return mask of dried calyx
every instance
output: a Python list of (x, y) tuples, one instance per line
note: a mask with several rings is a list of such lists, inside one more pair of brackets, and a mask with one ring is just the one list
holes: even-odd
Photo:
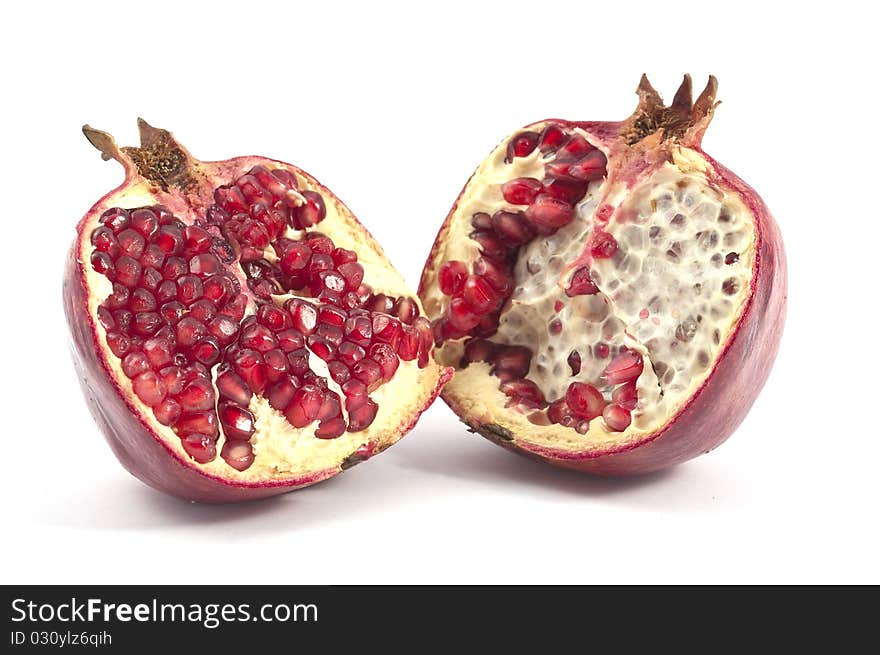
[(290, 164), (253, 157), (208, 163), (196, 161), (166, 132), (141, 122), (142, 147), (118, 149), (109, 135), (87, 127), (83, 131), (94, 145), (126, 166), (126, 183), (99, 202), (80, 224), (64, 293), (74, 336), (91, 335), (99, 350), (93, 354), (79, 341), (78, 364), (93, 376), (98, 364), (144, 429), (144, 444), (129, 445), (118, 435), (119, 425), (104, 426), (113, 445), (126, 451), (122, 461), (144, 459), (156, 441), (169, 451), (174, 465), (219, 482), (213, 495), (176, 482), (161, 471), (133, 471), (149, 483), (181, 495), (217, 500), (264, 495), (316, 481), (391, 445), (409, 429), (441, 385), (444, 374), (432, 360), (433, 332), (418, 303), (377, 245), (341, 202), (309, 175)]
[[(779, 232), (762, 202), (742, 181), (701, 152), (700, 141), (715, 108), (716, 83), (713, 77), (696, 102), (691, 102), (691, 81), (687, 76), (668, 108), (644, 76), (638, 88), (639, 106), (628, 120), (613, 123), (546, 120), (531, 125), (509, 137), (481, 164), (461, 194), (441, 230), (423, 275), (419, 293), (434, 329), (440, 361), (458, 369), (443, 396), (471, 427), (515, 449), (539, 455), (552, 462), (599, 472), (621, 473), (651, 470), (692, 457), (723, 441), (744, 415), (766, 377), (777, 345), (784, 314), (785, 266)], [(708, 407), (696, 402), (712, 380), (728, 380), (736, 389), (736, 407)], [(680, 437), (692, 423), (700, 425), (695, 434)], [(757, 336), (760, 347), (738, 351)]]

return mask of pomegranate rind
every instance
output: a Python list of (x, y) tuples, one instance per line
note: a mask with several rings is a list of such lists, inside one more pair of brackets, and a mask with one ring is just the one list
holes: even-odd
[[(737, 197), (749, 211), (754, 222), (754, 258), (748, 292), (728, 335), (703, 381), (693, 389), (684, 403), (658, 426), (633, 438), (599, 445), (585, 443), (583, 448), (571, 447), (570, 440), (563, 449), (536, 442), (529, 429), (512, 429), (502, 402), (490, 408), (486, 403), (475, 403), (473, 392), (455, 380), (442, 391), (441, 397), (471, 430), (513, 452), (561, 467), (600, 475), (619, 476), (648, 473), (681, 463), (713, 449), (725, 441), (744, 419), (769, 376), (779, 346), (786, 312), (787, 292), (787, 271), (785, 254), (779, 228), (766, 206), (755, 191), (737, 176), (704, 153), (699, 142), (702, 131), (687, 140), (686, 149), (704, 164), (702, 173), (710, 183)], [(591, 142), (609, 155), (609, 166), (613, 166), (622, 133), (628, 122), (575, 122), (558, 119), (544, 119), (523, 128), (517, 132), (540, 132), (549, 123), (584, 131)], [(473, 175), (460, 193), (436, 237), (420, 280), (419, 294), (426, 306), (436, 286), (436, 277), (453, 220), (460, 220), (459, 206), (475, 179)], [(657, 165), (652, 148), (659, 142), (659, 135), (656, 140), (645, 144), (636, 152), (630, 153), (627, 174), (635, 176), (640, 169), (647, 170)]]
[[(96, 308), (101, 299), (95, 296), (95, 274), (90, 268), (90, 234), (102, 212), (113, 206), (136, 206), (140, 204), (163, 204), (173, 212), (189, 215), (199, 208), (199, 193), (184, 201), (180, 193), (167, 193), (141, 177), (131, 161), (119, 156), (126, 173), (125, 181), (95, 204), (77, 225), (77, 235), (68, 254), (64, 276), (63, 301), (72, 339), (71, 346), (74, 364), (91, 413), (117, 458), (130, 473), (153, 488), (190, 501), (221, 503), (252, 500), (284, 493), (322, 481), (387, 449), (411, 430), (451, 376), (451, 371), (437, 365), (431, 358), (427, 366), (418, 370), (415, 384), (405, 393), (395, 394), (385, 413), (381, 412), (369, 429), (354, 437), (357, 442), (331, 465), (316, 467), (312, 470), (265, 475), (197, 463), (184, 452), (176, 435), (158, 422), (147, 407), (131, 393), (131, 382), (122, 373), (118, 361), (105, 345), (105, 330), (97, 321)], [(378, 243), (341, 201), (324, 186), (299, 168), (283, 162), (259, 157), (241, 157), (221, 162), (194, 162), (207, 182), (234, 180), (257, 164), (283, 167), (305, 181), (308, 189), (318, 191), (345, 222), (345, 228), (358, 243), (365, 266), (393, 268)]]

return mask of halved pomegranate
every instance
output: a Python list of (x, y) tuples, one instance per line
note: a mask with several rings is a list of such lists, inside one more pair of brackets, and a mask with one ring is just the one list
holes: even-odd
[(644, 473), (685, 461), (722, 443), (743, 419), (769, 374), (782, 332), (786, 301), (786, 266), (780, 232), (763, 202), (749, 186), (702, 151), (700, 142), (714, 112), (717, 83), (713, 76), (695, 103), (687, 75), (668, 108), (644, 76), (638, 88), (639, 104), (632, 117), (620, 122), (576, 122), (551, 118), (529, 125), (506, 139), (479, 167), (458, 198), (439, 233), (421, 279), (420, 296), (437, 336), (437, 360), (457, 370), (441, 395), (471, 429), (508, 448), (565, 467), (603, 474)]
[(213, 502), (244, 500), (273, 495), (321, 481), (389, 447), (410, 430), (451, 373), (432, 361), (433, 334), (420, 306), (375, 241), (341, 201), (315, 179), (295, 166), (259, 157), (241, 157), (221, 162), (199, 162), (166, 132), (140, 121), (141, 147), (118, 148), (110, 135), (86, 126), (83, 132), (107, 159), (114, 158), (125, 167), (125, 182), (100, 200), (79, 223), (65, 272), (64, 303), (73, 338), (74, 359), (90, 409), (122, 465), (148, 485), (186, 499)]

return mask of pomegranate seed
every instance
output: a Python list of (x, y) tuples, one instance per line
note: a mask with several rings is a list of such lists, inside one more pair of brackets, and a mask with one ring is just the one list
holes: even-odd
[(582, 295), (591, 295), (596, 293), (600, 290), (591, 279), (589, 267), (581, 267), (575, 271), (570, 280), (569, 285), (565, 292), (567, 296), (572, 297)]
[(117, 357), (121, 358), (128, 353), (131, 347), (131, 340), (128, 336), (115, 331), (109, 331), (106, 336), (106, 340), (109, 348)]
[(110, 330), (117, 326), (113, 317), (110, 311), (106, 308), (102, 306), (99, 306), (97, 312), (98, 317), (99, 321), (106, 330)]
[(127, 305), (131, 292), (128, 288), (121, 284), (117, 283), (113, 283), (113, 293), (109, 296), (107, 298), (103, 304), (107, 306), (110, 309), (118, 309)]
[(309, 364), (309, 351), (303, 348), (303, 349), (291, 352), (287, 354), (289, 369), (292, 375), (303, 376), (310, 371)]
[(292, 209), (291, 216), (291, 225), (296, 229), (303, 229), (315, 225), (326, 217), (326, 210), (324, 202), (322, 198), (318, 193), (311, 191), (305, 191), (301, 193), (307, 202)]
[(229, 466), (239, 471), (244, 471), (252, 465), (255, 458), (251, 444), (245, 441), (226, 441), (221, 450), (221, 457)]
[(289, 314), (277, 306), (268, 304), (262, 304), (257, 311), (257, 321), (262, 325), (273, 331), (277, 331), (284, 330), (290, 327), (290, 318)]
[(222, 265), (218, 258), (214, 254), (204, 253), (192, 257), (189, 261), (189, 272), (203, 278), (209, 277), (215, 275), (221, 271)]
[(367, 396), (349, 396), (346, 401), (346, 407), (349, 422), (348, 429), (349, 432), (356, 432), (364, 430), (371, 425), (375, 418), (378, 410), (378, 405)]
[(502, 194), (505, 200), (509, 203), (517, 205), (528, 205), (532, 203), (539, 193), (543, 192), (543, 185), (538, 179), (524, 177), (515, 178), (503, 184), (501, 188)]
[(263, 353), (278, 347), (278, 343), (271, 331), (266, 327), (258, 323), (252, 323), (242, 329), (239, 338), (239, 343), (244, 347)]
[(615, 238), (609, 233), (602, 231), (595, 231), (591, 242), (590, 251), (593, 257), (599, 259), (612, 257), (617, 252), (618, 244)]
[(221, 186), (214, 190), (214, 199), (217, 204), (225, 210), (232, 213), (247, 211), (248, 205), (240, 189), (234, 186)]
[(265, 388), (267, 381), (267, 374), (265, 365), (260, 354), (254, 350), (244, 349), (237, 352), (233, 358), (232, 363), (236, 372), (247, 384), (254, 393), (261, 394)]
[(143, 312), (135, 315), (133, 324), (131, 329), (136, 334), (143, 337), (153, 336), (163, 323), (161, 316), (155, 312)]
[(200, 279), (194, 275), (183, 275), (177, 279), (178, 292), (177, 297), (178, 300), (188, 306), (203, 296), (204, 290), (203, 285)]
[(627, 429), (631, 422), (631, 416), (629, 411), (620, 404), (612, 403), (605, 407), (602, 415), (606, 425), (611, 431), (623, 431)]
[(594, 146), (587, 142), (585, 138), (578, 134), (574, 134), (560, 149), (558, 155), (559, 158), (573, 159), (578, 158), (588, 153), (596, 150)]
[(525, 218), (521, 212), (516, 212), (498, 211), (491, 218), (492, 226), (496, 233), (509, 243), (516, 246), (526, 243), (534, 237), (535, 231)]
[(467, 266), (462, 261), (446, 261), (441, 267), (438, 274), (438, 282), (441, 290), (445, 295), (453, 296), (457, 294), (463, 286), (468, 274)]
[(112, 312), (113, 318), (118, 329), (123, 332), (129, 332), (134, 316), (128, 309), (123, 309)]
[(465, 282), (462, 293), (462, 297), (473, 310), (477, 313), (484, 313), (489, 312), (495, 309), (500, 299), (495, 290), (484, 278), (474, 275), (470, 275)]
[(334, 325), (326, 324), (319, 324), (316, 333), (325, 339), (334, 346), (337, 347), (343, 342), (343, 333), (342, 329)]
[(176, 324), (184, 315), (186, 312), (186, 307), (181, 303), (177, 301), (173, 301), (162, 304), (159, 309), (160, 316), (168, 323), (172, 325)]
[(367, 388), (361, 381), (354, 379), (350, 379), (349, 381), (341, 385), (344, 395), (348, 398), (352, 398), (366, 396), (368, 392)]
[(355, 262), (357, 261), (357, 255), (354, 251), (342, 248), (335, 248), (331, 254), (332, 259), (337, 267), (343, 264)]
[(219, 314), (230, 318), (237, 321), (241, 320), (247, 307), (248, 302), (247, 295), (242, 294), (235, 297), (220, 310)]
[(401, 360), (406, 361), (412, 361), (418, 356), (419, 348), (419, 334), (417, 330), (411, 326), (405, 325), (402, 330), (402, 335), (397, 348), (397, 353)]
[(272, 407), (279, 411), (284, 411), (290, 403), (296, 390), (299, 386), (299, 382), (296, 377), (287, 376), (280, 380), (269, 388), (266, 394), (267, 400)]
[(219, 342), (215, 337), (206, 337), (193, 346), (191, 352), (193, 358), (198, 362), (208, 367), (211, 367), (219, 362), (222, 355)]
[(487, 256), (499, 261), (505, 260), (508, 256), (509, 252), (507, 247), (501, 239), (492, 232), (484, 230), (478, 230), (473, 232), (469, 235), (472, 240), (476, 241), (482, 253)]
[(318, 232), (309, 232), (304, 237), (307, 244), (314, 253), (320, 253), (326, 255), (330, 255), (335, 248), (331, 239), (324, 235)]
[(351, 369), (351, 376), (363, 383), (371, 392), (381, 384), (382, 374), (382, 370), (379, 364), (371, 359), (363, 359), (355, 364)]
[(481, 230), (489, 230), (493, 229), (491, 218), (488, 213), (482, 212), (477, 212), (472, 215), (471, 223), (474, 228)]
[(578, 375), (580, 372), (582, 363), (580, 354), (576, 351), (572, 351), (568, 356), (567, 361), (570, 367), (573, 376)]
[(636, 385), (636, 381), (632, 380), (616, 388), (612, 393), (612, 402), (617, 404), (630, 411), (636, 408), (638, 400), (638, 395)]
[(305, 268), (312, 256), (311, 250), (303, 243), (295, 243), (287, 249), (287, 250), (281, 258), (279, 263), (282, 271), (287, 275), (291, 275)]
[(260, 185), (255, 176), (250, 174), (246, 174), (237, 179), (235, 184), (241, 192), (247, 202), (251, 204), (259, 202), (266, 203), (271, 203), (273, 200), (272, 196)]
[(143, 236), (147, 240), (152, 238), (159, 228), (159, 220), (156, 214), (150, 208), (140, 208), (132, 211), (130, 215), (130, 223), (131, 227)]
[(213, 276), (203, 282), (203, 293), (204, 297), (211, 300), (218, 306), (222, 306), (225, 301), (234, 294), (234, 289), (233, 284), (230, 279), (224, 276)]
[(603, 359), (609, 356), (610, 352), (610, 349), (608, 345), (604, 343), (599, 343), (594, 346), (594, 353), (596, 358)]
[(217, 310), (213, 302), (205, 298), (203, 298), (191, 304), (190, 308), (189, 315), (199, 321), (206, 324), (208, 323), (216, 316)]
[(509, 273), (499, 264), (489, 258), (481, 257), (474, 263), (474, 274), (483, 277), (495, 289), (503, 296), (507, 294), (511, 289), (512, 285)]
[(182, 231), (178, 227), (171, 225), (163, 225), (159, 230), (154, 242), (165, 255), (179, 255), (183, 249), (184, 239)]
[(373, 335), (373, 327), (372, 322), (368, 317), (362, 316), (352, 316), (347, 319), (345, 325), (345, 338), (349, 341), (360, 346), (367, 347), (371, 343)]
[(559, 126), (550, 124), (546, 127), (541, 134), (538, 144), (538, 146), (542, 153), (545, 153), (556, 150), (567, 138), (566, 134)]
[(308, 348), (324, 361), (329, 361), (335, 358), (336, 352), (335, 346), (322, 336), (316, 334), (312, 334), (307, 339)]
[(207, 253), (211, 248), (213, 244), (213, 239), (207, 231), (200, 227), (193, 225), (188, 225), (183, 229), (184, 247), (185, 251), (189, 254), (194, 254)]
[(346, 365), (350, 367), (363, 359), (366, 355), (365, 350), (361, 346), (351, 342), (346, 341), (339, 345), (337, 355), (338, 359)]
[(152, 311), (156, 309), (157, 305), (154, 295), (147, 290), (142, 288), (137, 288), (132, 292), (130, 301), (129, 302), (129, 309), (135, 313), (139, 312)]
[(151, 368), (149, 361), (144, 353), (138, 351), (134, 351), (127, 354), (122, 360), (121, 365), (123, 371), (128, 378), (132, 379), (144, 372), (149, 371)]
[(305, 343), (303, 335), (295, 329), (287, 329), (276, 334), (276, 338), (280, 349), (286, 353), (303, 348)]
[(286, 376), (288, 369), (288, 361), (285, 353), (281, 350), (276, 348), (265, 353), (263, 356), (266, 367), (268, 381), (274, 383)]
[(174, 426), (175, 430), (179, 436), (183, 437), (188, 435), (199, 434), (206, 435), (215, 438), (219, 435), (218, 423), (215, 411), (205, 411), (188, 414), (184, 413)]
[(578, 202), (584, 198), (588, 189), (588, 184), (584, 182), (580, 182), (564, 179), (553, 179), (545, 184), (545, 189), (546, 193), (553, 197), (565, 202), (573, 206)]
[(383, 343), (379, 343), (371, 345), (370, 352), (370, 358), (380, 366), (382, 376), (385, 381), (390, 381), (393, 377), (399, 366), (399, 360), (395, 351), (389, 344)]
[[(142, 270), (141, 264), (135, 259), (126, 255), (122, 255), (116, 260), (115, 267), (115, 272), (116, 280), (127, 287), (132, 288), (136, 287), (140, 281)], [(94, 264), (94, 255), (106, 256), (106, 253), (95, 253), (93, 256), (93, 266)]]
[(163, 280), (162, 275), (159, 271), (151, 267), (145, 267), (141, 277), (141, 286), (150, 291), (155, 291)]
[(388, 314), (393, 310), (394, 300), (385, 294), (375, 294), (366, 305), (364, 308), (371, 312), (379, 312)]
[(113, 258), (119, 255), (119, 243), (113, 231), (108, 226), (102, 226), (94, 230), (91, 235), (91, 243), (95, 246), (96, 250), (109, 254)]
[(155, 406), (165, 398), (166, 394), (166, 390), (160, 377), (154, 371), (145, 371), (136, 376), (132, 382), (134, 392), (142, 402), (151, 407)]
[(424, 368), (428, 363), (430, 354), (434, 344), (434, 337), (431, 323), (424, 317), (418, 316), (413, 323), (413, 327), (418, 331), (420, 343), (419, 347), (418, 364), (419, 368)]
[(643, 367), (643, 362), (641, 354), (632, 350), (624, 350), (613, 359), (604, 370), (603, 377), (607, 383), (614, 385), (634, 380), (642, 373)]
[(306, 336), (313, 333), (317, 324), (317, 311), (313, 306), (298, 299), (290, 299), (285, 306), (291, 316), (293, 327)]
[(209, 380), (203, 379), (196, 379), (186, 385), (182, 391), (178, 394), (177, 399), (181, 406), (184, 412), (194, 412), (212, 409), (215, 401), (213, 388)]
[(312, 384), (308, 384), (301, 387), (296, 390), (290, 403), (285, 411), (285, 416), (290, 424), (296, 428), (300, 428), (304, 427), (316, 419), (324, 400), (324, 395), (321, 389)]
[(386, 314), (382, 313), (375, 313), (372, 318), (372, 331), (375, 338), (380, 341), (390, 344), (392, 348), (396, 348), (402, 334), (402, 326), (397, 320)]
[(219, 374), (216, 381), (217, 389), (221, 397), (232, 401), (242, 406), (247, 406), (249, 403), (253, 394), (251, 390), (243, 379), (233, 371), (226, 369)]
[(218, 406), (218, 416), (225, 435), (228, 439), (239, 440), (248, 440), (255, 433), (255, 418), (251, 412), (233, 403), (227, 402), (221, 402)]
[(172, 361), (173, 351), (173, 345), (169, 339), (161, 337), (153, 337), (145, 341), (143, 346), (144, 352), (154, 369), (159, 369), (167, 365)]
[(572, 219), (574, 211), (572, 206), (546, 193), (539, 194), (525, 211), (525, 216), (536, 228), (553, 230), (568, 224)]
[(465, 350), (461, 362), (461, 366), (465, 367), (470, 363), (479, 361), (493, 363), (495, 356), (495, 344), (490, 341), (483, 339), (469, 339), (465, 346)]
[(570, 165), (568, 169), (568, 175), (574, 179), (588, 182), (601, 179), (606, 175), (606, 170), (607, 160), (604, 154), (599, 151), (593, 151), (577, 162)]
[(339, 397), (335, 392), (330, 391), (326, 391), (324, 395), (322, 404), (316, 416), (317, 420), (322, 421), (338, 417), (342, 415)]
[(327, 420), (321, 422), (315, 433), (315, 437), (325, 439), (331, 439), (339, 437), (345, 432), (346, 428), (345, 420), (341, 417), (338, 417)]
[(188, 271), (188, 267), (185, 261), (179, 257), (168, 257), (162, 269), (163, 277), (167, 280), (176, 280)]
[(184, 436), (181, 440), (181, 445), (190, 457), (198, 463), (207, 463), (216, 459), (216, 443), (210, 436), (205, 434), (192, 433)]
[(347, 316), (345, 312), (338, 308), (330, 305), (321, 305), (318, 309), (318, 322), (322, 325), (326, 325), (340, 327), (344, 326)]
[(480, 316), (463, 298), (457, 297), (450, 302), (448, 313), (448, 324), (455, 329), (466, 334), (470, 330), (476, 326), (480, 320)]
[(168, 394), (171, 395), (176, 395), (180, 393), (184, 387), (185, 381), (182, 369), (177, 366), (167, 366), (159, 371), (160, 376)]
[(528, 374), (533, 353), (529, 348), (522, 346), (511, 346), (499, 345), (496, 350), (495, 357), (494, 366), (492, 370), (492, 374), (510, 379), (523, 378)]
[(146, 245), (146, 242), (143, 235), (133, 229), (129, 228), (124, 230), (117, 235), (117, 238), (121, 252), (135, 259), (139, 259), (143, 253)]
[(565, 399), (566, 403), (574, 415), (580, 418), (589, 420), (601, 415), (606, 403), (601, 393), (593, 386), (586, 383), (574, 382), (569, 385), (565, 395)]
[(127, 210), (119, 208), (111, 208), (103, 213), (99, 221), (117, 233), (129, 226), (130, 220), (129, 212)]
[(532, 153), (537, 145), (539, 136), (536, 132), (521, 132), (513, 137), (508, 144), (506, 162), (510, 162), (516, 157), (525, 157)]
[(511, 399), (510, 404), (518, 404), (526, 407), (539, 409), (545, 407), (547, 404), (543, 394), (536, 384), (530, 380), (522, 379), (515, 379), (502, 382), (500, 386), (501, 391)]
[(186, 316), (178, 321), (175, 326), (175, 334), (178, 345), (184, 348), (191, 347), (207, 334), (207, 330), (204, 324), (190, 316)]
[(153, 414), (159, 423), (169, 426), (175, 423), (179, 418), (182, 412), (181, 408), (178, 402), (171, 398), (166, 398), (153, 407)]

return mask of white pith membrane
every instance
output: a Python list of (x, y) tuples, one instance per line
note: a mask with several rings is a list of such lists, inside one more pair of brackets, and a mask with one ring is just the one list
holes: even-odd
[[(506, 405), (510, 399), (502, 392), (488, 362), (473, 362), (459, 369), (466, 339), (450, 339), (434, 351), (438, 362), (457, 369), (442, 393), (472, 425), (493, 424), (509, 431), (513, 438), (553, 450), (585, 452), (636, 442), (665, 425), (703, 383), (734, 329), (749, 294), (754, 261), (754, 219), (738, 196), (707, 184), (704, 160), (692, 150), (673, 145), (672, 160), (632, 188), (605, 189), (606, 180), (591, 182), (586, 196), (577, 204), (574, 219), (550, 236), (539, 236), (520, 248), (514, 270), (515, 288), (502, 313), (497, 333), (487, 338), (497, 344), (527, 346), (533, 353), (527, 379), (536, 383), (549, 403), (562, 398), (571, 382), (586, 382), (598, 388), (609, 403), (613, 387), (603, 381), (601, 373), (622, 347), (640, 352), (645, 366), (637, 380), (638, 400), (630, 426), (622, 432), (610, 430), (601, 416), (591, 420), (587, 433), (547, 421), (546, 411)], [(481, 254), (477, 243), (470, 238), (472, 217), (476, 212), (522, 211), (525, 207), (505, 202), (500, 185), (516, 177), (545, 178), (544, 164), (555, 156), (536, 149), (529, 155), (505, 162), (508, 141), (504, 141), (476, 170), (438, 240), (439, 247), (423, 279), (422, 299), (429, 319), (444, 317), (451, 298), (440, 291), (436, 276), (442, 264), (453, 259), (471, 265)], [(600, 293), (570, 297), (565, 294), (572, 273), (585, 263), (599, 199), (616, 210), (604, 230), (616, 238), (619, 247), (613, 257), (590, 261), (591, 276)], [(581, 370), (574, 376), (567, 360), (573, 350), (581, 358)], [(561, 319), (563, 330), (554, 335), (548, 327), (553, 319)], [(548, 122), (528, 127), (539, 134)], [(589, 134), (573, 130), (591, 141)]]
[[(434, 395), (440, 379), (440, 369), (430, 357), (427, 367), (419, 368), (417, 359), (406, 361), (401, 358), (393, 378), (368, 394), (378, 405), (377, 415), (368, 428), (357, 432), (344, 432), (336, 438), (316, 438), (317, 420), (302, 428), (296, 428), (262, 396), (254, 394), (248, 408), (255, 416), (255, 432), (249, 440), (254, 452), (254, 462), (242, 472), (227, 464), (220, 454), (226, 439), (221, 425), (216, 446), (217, 456), (213, 461), (202, 463), (194, 461), (181, 445), (181, 440), (172, 428), (157, 421), (151, 408), (140, 400), (133, 390), (133, 383), (122, 370), (121, 360), (106, 348), (106, 331), (98, 319), (98, 307), (112, 292), (112, 282), (91, 267), (90, 258), (93, 248), (90, 237), (104, 211), (114, 207), (129, 209), (165, 204), (177, 218), (189, 225), (202, 216), (184, 205), (158, 201), (150, 184), (143, 180), (105, 198), (82, 229), (79, 245), (80, 261), (88, 290), (88, 312), (115, 384), (120, 387), (128, 403), (135, 407), (140, 418), (172, 450), (191, 465), (209, 474), (244, 483), (297, 478), (336, 468), (351, 456), (366, 458), (390, 446), (400, 438)], [(319, 192), (326, 206), (326, 218), (307, 231), (319, 232), (333, 240), (335, 246), (355, 251), (365, 271), (364, 280), (377, 294), (418, 299), (388, 260), (379, 246), (341, 203), (313, 180), (299, 171), (271, 161), (269, 169), (284, 168), (296, 177), (299, 190)], [(344, 395), (338, 385), (328, 376), (326, 363), (310, 352), (308, 365), (318, 375), (325, 378), (329, 389), (339, 394), (343, 416), (348, 419)], [(272, 296), (279, 307), (289, 298), (300, 298), (316, 307), (322, 304), (304, 291)], [(246, 166), (227, 180), (218, 180), (217, 185), (231, 183), (251, 167)], [(300, 239), (305, 232), (287, 228), (286, 238)], [(211, 377), (215, 382), (222, 360), (211, 368)], [(244, 316), (253, 315), (255, 307), (252, 297)], [(241, 276), (239, 264), (235, 261), (227, 266)], [(266, 259), (275, 259), (271, 244), (266, 250)], [(253, 161), (266, 166), (265, 160)]]

